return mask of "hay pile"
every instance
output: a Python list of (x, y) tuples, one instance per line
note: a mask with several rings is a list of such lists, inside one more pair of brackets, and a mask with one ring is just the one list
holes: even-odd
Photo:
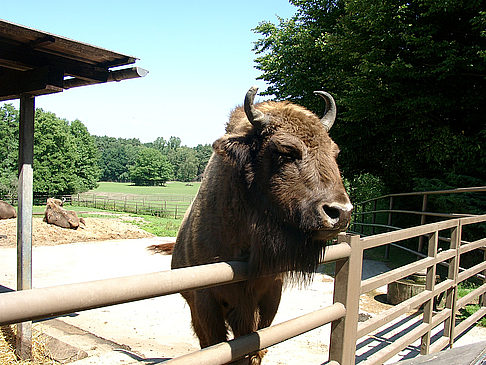
[(42, 340), (41, 334), (33, 329), (33, 352), (32, 350), (33, 357), (32, 361), (20, 361), (14, 353), (16, 338), (15, 339), (16, 330), (15, 326), (0, 326), (0, 365), (14, 364), (21, 365), (33, 364), (46, 365), (59, 364), (49, 357), (49, 352), (45, 344)]
[[(75, 230), (58, 227), (44, 222), (41, 217), (34, 217), (33, 222), (33, 245), (37, 246), (54, 245), (78, 242), (95, 241), (118, 239), (130, 239), (152, 237), (154, 236), (127, 221), (127, 217), (122, 215), (117, 215), (112, 218), (84, 218), (87, 224)], [(12, 247), (16, 246), (16, 240), (17, 226), (16, 219), (8, 219), (4, 220), (0, 220), (0, 247)]]

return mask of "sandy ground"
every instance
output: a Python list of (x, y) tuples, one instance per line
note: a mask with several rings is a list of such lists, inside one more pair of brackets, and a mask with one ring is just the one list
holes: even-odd
[[(44, 246), (55, 245), (78, 242), (110, 240), (115, 239), (125, 239), (153, 237), (153, 235), (140, 229), (136, 225), (130, 224), (130, 220), (137, 219), (122, 214), (118, 215), (114, 215), (113, 218), (85, 218), (86, 225), (82, 225), (76, 230), (68, 229), (59, 227), (43, 222), (42, 217), (33, 217), (33, 246)], [(0, 220), (0, 247), (12, 247), (16, 246), (16, 238), (17, 228), (16, 219), (8, 219), (4, 220)]]
[[(148, 246), (165, 242), (172, 242), (175, 238), (145, 237), (150, 235), (127, 222), (120, 219), (87, 218), (86, 228), (73, 231), (48, 225), (39, 218), (34, 218), (33, 287), (42, 287), (168, 270), (170, 266), (171, 257), (159, 254), (154, 254), (147, 250)], [(83, 340), (68, 333), (56, 334), (49, 322), (40, 322), (34, 325), (43, 331), (62, 336), (62, 340), (84, 348), (89, 357), (76, 363), (78, 365), (145, 362), (156, 363), (197, 350), (198, 343), (191, 330), (189, 309), (180, 295), (176, 294), (142, 301), (75, 313), (56, 319), (75, 329), (79, 329), (120, 346), (116, 351), (91, 344), (84, 345)], [(270, 348), (263, 362), (265, 365), (302, 364), (322, 364), (327, 360), (329, 343), (330, 324)], [(333, 278), (320, 272), (307, 288), (286, 288), (274, 324), (282, 322), (332, 304)], [(15, 288), (16, 263), (15, 234), (15, 220), (0, 221), (0, 234), (8, 237), (0, 239), (0, 287)], [(362, 339), (358, 346), (358, 361), (363, 361), (372, 356), (376, 349), (395, 340), (407, 322), (403, 319), (390, 330), (381, 330), (371, 337)], [(386, 288), (381, 288), (374, 292), (360, 297), (360, 313), (366, 318), (390, 307), (375, 299), (386, 293)], [(376, 275), (388, 269), (382, 264), (365, 260), (363, 278)], [(461, 340), (465, 344), (486, 339), (485, 329), (475, 328)], [(414, 345), (401, 352), (393, 361), (417, 355), (420, 347)], [(143, 238), (139, 239), (123, 239), (104, 241), (110, 238)]]

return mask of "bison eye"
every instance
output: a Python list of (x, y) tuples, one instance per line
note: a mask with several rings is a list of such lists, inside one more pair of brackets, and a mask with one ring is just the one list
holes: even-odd
[(298, 160), (302, 159), (304, 146), (300, 140), (294, 137), (290, 136), (284, 136), (287, 138), (275, 138), (277, 137), (272, 138), (272, 146), (276, 154), (284, 159), (289, 160)]
[(278, 155), (284, 159), (282, 160), (291, 161), (298, 160), (302, 159), (302, 153), (300, 150), (294, 149), (288, 149), (290, 150), (282, 151), (278, 151)]

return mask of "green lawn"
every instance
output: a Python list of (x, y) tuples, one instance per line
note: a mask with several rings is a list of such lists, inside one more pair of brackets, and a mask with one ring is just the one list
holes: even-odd
[(101, 182), (99, 182), (99, 187), (89, 192), (102, 193), (118, 193), (125, 194), (148, 195), (190, 195), (195, 196), (200, 186), (201, 182), (193, 182), (189, 183), (179, 182), (167, 182), (165, 186), (136, 186), (131, 183)]

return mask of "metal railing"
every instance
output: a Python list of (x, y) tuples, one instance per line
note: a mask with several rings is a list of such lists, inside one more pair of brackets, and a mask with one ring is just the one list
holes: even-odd
[[(247, 264), (242, 262), (222, 262), (217, 263), (173, 270), (169, 271), (118, 278), (12, 292), (0, 294), (0, 325), (18, 323), (30, 320), (42, 319), (74, 312), (172, 294), (187, 290), (205, 288), (245, 280)], [(317, 311), (230, 341), (170, 361), (170, 363), (178, 363), (219, 364), (238, 359), (246, 354), (262, 349), (341, 318), (346, 314), (346, 308), (342, 303), (337, 303)], [(347, 258), (351, 253), (350, 246), (344, 242), (327, 247), (324, 257), (324, 263)]]
[[(409, 227), (399, 226), (393, 222), (397, 216), (407, 216), (412, 217), (416, 216), (419, 219), (413, 219), (412, 226), (427, 224), (427, 220), (431, 220), (438, 221), (448, 219), (474, 216), (474, 214), (465, 213), (441, 212), (434, 212), (428, 211), (430, 204), (430, 197), (443, 197), (449, 195), (469, 195), (475, 193), (482, 193), (486, 192), (486, 186), (480, 186), (445, 190), (429, 191), (389, 194), (354, 204), (355, 208), (353, 214), (353, 218), (351, 226), (348, 231), (363, 236), (373, 235), (377, 233), (394, 231)], [(404, 205), (397, 201), (401, 198), (412, 198), (414, 197), (420, 198), (415, 203), (421, 207), (415, 210), (397, 209), (393, 207)], [(427, 237), (421, 236), (417, 238), (417, 249), (415, 253), (418, 257), (424, 251), (424, 243)], [(385, 248), (385, 258), (389, 258), (389, 251), (390, 245)], [(447, 240), (447, 238), (439, 237), (440, 240)], [(403, 248), (402, 246), (393, 245), (396, 247)], [(381, 204), (382, 208), (378, 209)]]
[[(367, 237), (347, 234), (338, 235), (338, 243), (327, 247), (325, 251), (324, 262), (335, 262), (334, 298), (333, 305), (302, 316), (214, 346), (168, 361), (173, 364), (223, 364), (331, 322), (329, 360), (344, 365), (355, 365), (357, 340), (369, 335), (413, 309), (424, 305), (421, 323), (407, 334), (390, 344), (384, 349), (365, 359), (364, 364), (381, 364), (416, 340), (421, 339), (422, 354), (438, 351), (453, 344), (458, 335), (486, 314), (486, 283), (462, 298), (458, 299), (457, 288), (459, 283), (480, 272), (486, 272), (486, 261), (484, 261), (459, 274), (460, 255), (486, 246), (486, 237), (463, 245), (461, 233), (464, 226), (486, 222), (486, 215), (455, 219)], [(14, 292), (0, 294), (0, 325), (50, 317), (95, 308), (176, 293), (182, 291), (225, 284), (246, 279), (246, 262), (223, 262), (156, 273)], [(416, 237), (429, 234), (427, 257), (416, 262), (365, 280), (361, 280), (363, 252), (368, 249)], [(425, 269), (427, 281), (423, 292), (403, 302), (364, 322), (358, 322), (360, 295)], [(481, 308), (473, 315), (456, 326), (456, 312), (477, 298)], [(447, 279), (439, 283), (435, 282), (437, 267), (442, 261), (449, 264)], [(438, 251), (438, 236), (445, 231), (450, 231), (450, 247), (442, 252)], [(433, 308), (434, 299), (442, 293), (446, 295), (445, 307), (436, 313)], [(432, 342), (431, 330), (444, 322), (444, 330), (441, 337)]]

